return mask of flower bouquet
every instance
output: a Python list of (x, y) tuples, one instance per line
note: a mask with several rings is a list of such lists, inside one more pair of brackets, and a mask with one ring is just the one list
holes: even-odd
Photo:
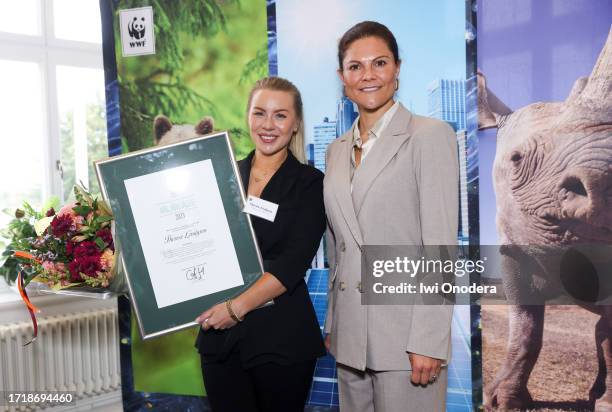
[(106, 203), (93, 196), (80, 186), (74, 186), (75, 202), (63, 206), (57, 213), (53, 205), (44, 212), (36, 212), (29, 204), (24, 203), (24, 210), (18, 209), (15, 213), (15, 218), (3, 233), (11, 236), (11, 242), (3, 254), (7, 258), (2, 267), (4, 275), (10, 279), (12, 272), (17, 272), (16, 282), (18, 290), (30, 313), (34, 328), (34, 338), (28, 344), (37, 337), (37, 323), (35, 313), (39, 311), (31, 302), (26, 291), (28, 284), (36, 283), (44, 285), (52, 292), (61, 293), (67, 289), (85, 290), (88, 296), (105, 292), (122, 293), (126, 291), (125, 278), (119, 268), (118, 251), (112, 235), (113, 221), (112, 212)]
[(31, 282), (45, 283), (53, 292), (69, 288), (84, 287), (92, 291), (105, 291), (124, 292), (125, 283), (122, 276), (118, 276), (118, 255), (112, 234), (113, 215), (105, 202), (94, 197), (80, 186), (74, 186), (76, 202), (63, 206), (57, 213), (53, 207), (47, 210), (44, 216), (36, 220), (33, 225), (36, 236), (26, 239), (27, 250), (16, 250), (13, 255), (20, 263), (24, 286)]

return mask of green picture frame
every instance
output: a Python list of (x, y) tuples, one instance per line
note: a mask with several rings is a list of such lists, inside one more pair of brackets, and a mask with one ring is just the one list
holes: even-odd
[[(245, 201), (244, 191), (227, 130), (171, 144), (145, 149), (94, 162), (103, 197), (111, 207), (115, 220), (116, 236), (121, 248), (121, 260), (127, 279), (131, 302), (136, 315), (141, 336), (145, 340), (195, 326), (195, 318), (211, 306), (239, 294), (263, 274), (263, 263), (249, 215), (243, 212)], [(188, 281), (196, 282), (188, 273), (185, 278), (174, 270), (160, 283), (160, 277), (152, 278), (151, 274), (160, 272), (159, 268), (149, 267), (151, 260), (151, 240), (143, 228), (149, 225), (149, 219), (143, 227), (143, 216), (157, 216), (157, 203), (142, 207), (142, 203), (135, 202), (134, 192), (130, 188), (136, 180), (139, 186), (143, 176), (149, 187), (168, 187), (168, 181), (157, 181), (170, 172), (192, 170), (203, 163), (213, 169), (209, 182), (216, 182), (222, 208), (210, 208), (215, 213), (223, 212), (225, 216), (211, 216), (197, 221), (201, 228), (202, 223), (224, 221), (230, 236), (225, 233), (219, 238), (232, 240), (218, 243), (226, 248), (218, 247), (203, 255), (210, 256), (222, 253), (236, 257), (239, 270), (227, 271), (242, 277), (240, 284), (196, 297), (191, 296), (186, 301), (179, 298), (171, 304), (159, 305), (160, 290), (173, 285), (179, 288)], [(184, 253), (193, 254), (198, 245), (191, 243), (189, 247), (180, 245), (172, 250), (179, 263)], [(160, 230), (166, 230), (168, 216), (159, 212), (160, 220), (151, 219), (150, 226), (162, 225)], [(201, 277), (210, 282), (226, 275), (216, 270)], [(201, 197), (207, 194), (198, 193), (195, 182), (185, 189), (194, 193), (181, 194)], [(184, 290), (187, 295), (192, 294), (197, 287)], [(154, 246), (165, 242), (155, 238)], [(160, 245), (165, 261), (168, 254)], [(213, 189), (210, 198), (218, 198)], [(195, 176), (191, 181), (197, 181), (201, 176)]]

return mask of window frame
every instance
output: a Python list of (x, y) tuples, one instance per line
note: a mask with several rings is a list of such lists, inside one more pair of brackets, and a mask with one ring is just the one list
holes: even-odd
[[(0, 60), (19, 62), (36, 63), (39, 67), (42, 100), (41, 105), (43, 123), (42, 127), (43, 171), (39, 204), (53, 195), (63, 200), (63, 183), (61, 170), (61, 151), (59, 107), (57, 76), (57, 66), (65, 66), (104, 70), (102, 44), (63, 39), (55, 37), (54, 31), (54, 6), (55, 0), (37, 0), (38, 13), (39, 35), (22, 34), (0, 31)], [(17, 304), (21, 309), (20, 297), (13, 289), (6, 286), (4, 280), (0, 278), (0, 294), (4, 295), (0, 301), (0, 305), (4, 305), (3, 310)], [(6, 292), (14, 296), (9, 297)]]
[(61, 170), (61, 148), (60, 135), (57, 72), (57, 66), (65, 66), (103, 70), (102, 44), (85, 42), (63, 39), (55, 37), (54, 28), (54, 0), (38, 0), (39, 20), (39, 35), (32, 35), (12, 33), (0, 31), (0, 60), (36, 63), (40, 68), (42, 90), (43, 132), (42, 140), (43, 148), (43, 168), (41, 202), (53, 195), (63, 200), (63, 184)]

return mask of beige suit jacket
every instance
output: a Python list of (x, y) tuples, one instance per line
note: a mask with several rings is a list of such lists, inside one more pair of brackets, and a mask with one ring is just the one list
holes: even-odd
[(411, 370), (407, 351), (449, 361), (450, 353), (450, 329), (453, 306), (409, 305), (363, 306), (358, 285), (361, 278), (361, 245), (456, 245), (458, 214), (458, 159), (455, 133), (445, 122), (412, 114), (401, 105), (381, 136), (354, 174), (352, 194), (350, 187), (351, 136), (348, 132), (330, 144), (327, 151), (326, 175), (324, 181), (324, 197), (328, 222), (327, 245), (330, 268), (328, 291), (328, 308), (324, 331), (331, 334), (331, 352), (339, 363), (361, 370), (368, 368), (376, 371)]

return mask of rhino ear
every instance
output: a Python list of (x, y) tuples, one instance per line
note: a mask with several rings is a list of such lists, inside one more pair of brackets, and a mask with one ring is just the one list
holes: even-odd
[(172, 127), (172, 123), (166, 116), (162, 115), (157, 115), (154, 120), (154, 131), (155, 143), (157, 144), (160, 140)]
[(205, 135), (213, 132), (214, 125), (214, 121), (211, 117), (207, 116), (203, 118), (202, 118), (195, 127), (195, 130), (198, 135)]
[(489, 128), (495, 128), (499, 127), (501, 122), (504, 117), (512, 113), (512, 111), (493, 93), (486, 87), (486, 77), (479, 70), (477, 73), (477, 80), (478, 114), (478, 127), (480, 131)]

